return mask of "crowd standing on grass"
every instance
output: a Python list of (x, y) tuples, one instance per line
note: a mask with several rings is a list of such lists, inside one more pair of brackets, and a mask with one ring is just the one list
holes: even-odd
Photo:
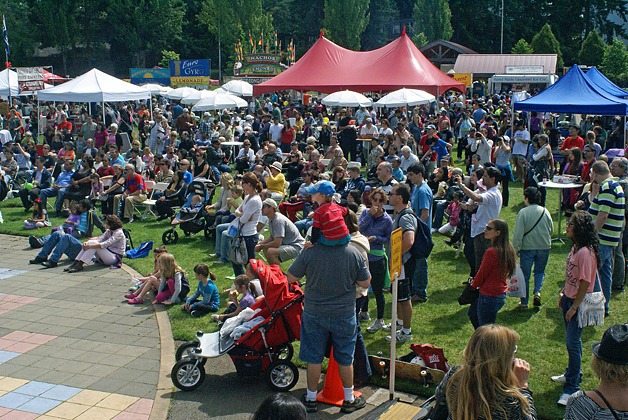
[[(149, 196), (158, 220), (184, 221), (176, 212), (198, 213), (216, 242), (211, 264), (231, 263), (237, 280), (228, 304), (236, 310), (250, 303), (245, 265), (233, 259), (233, 243), (241, 243), (245, 261), (262, 255), (271, 264), (293, 261), (287, 273), (292, 282), (305, 276), (307, 283), (300, 358), (308, 363), (308, 390), (304, 400), (307, 410), (315, 410), (314, 397), (327, 335), (331, 335), (346, 395), (344, 411), (360, 408), (363, 402), (352, 397), (354, 350), (360, 339), (359, 322), (369, 322), (365, 332), (389, 331), (388, 340), (411, 341), (413, 304), (430, 305), (428, 260), (432, 242), (440, 234), (448, 237), (447, 244), (463, 252), (469, 266), (469, 285), (479, 293), (467, 313), (476, 331), (471, 340), (487, 342), (494, 338), (498, 365), (516, 343), (517, 334), (505, 328), (489, 334), (506, 299), (507, 285), (518, 259), (526, 289), (519, 308), (539, 307), (554, 226), (546, 200), (546, 182), (557, 175), (579, 185), (562, 191), (561, 208), (567, 219), (567, 237), (574, 244), (567, 262), (565, 290), (561, 300), (569, 361), (565, 374), (554, 379), (565, 384), (559, 405), (579, 392), (582, 329), (573, 321), (584, 296), (598, 278), (608, 317), (613, 306), (612, 290), (624, 290), (628, 238), (624, 234), (626, 210), (624, 193), (628, 185), (628, 161), (621, 134), (625, 129), (618, 118), (511, 112), (509, 93), (470, 98), (450, 91), (428, 105), (397, 109), (327, 108), (316, 98), (306, 104), (282, 91), (252, 99), (246, 113), (226, 110), (196, 116), (182, 105), (157, 98), (152, 111), (143, 101), (107, 104), (90, 114), (84, 104), (43, 104), (38, 108), (32, 101), (15, 99), (0, 123), (12, 131), (2, 131), (0, 169), (9, 188), (20, 200), (27, 215), (24, 228), (40, 229), (50, 223), (49, 214), (68, 219), (49, 236), (31, 235), (30, 245), (41, 250), (31, 263), (54, 269), (64, 253), (74, 262), (66, 269), (78, 272), (96, 256), (105, 265), (119, 266), (127, 242), (121, 226), (132, 223)], [(187, 276), (165, 249), (156, 248), (155, 270), (137, 281), (137, 289), (128, 294), (129, 303), (141, 304), (146, 293), (153, 290), (163, 304), (182, 302), (184, 310), (197, 317), (220, 310), (220, 298), (207, 264), (196, 265), (197, 291), (188, 298)], [(490, 398), (475, 406), (464, 403), (465, 392), (475, 387), (494, 396), (490, 388), (503, 383), (499, 391), (514, 402), (520, 416), (534, 417), (532, 395), (525, 392), (527, 366), (522, 363), (493, 375), (498, 384), (473, 383), (466, 371), (479, 356), (467, 348), (464, 365), (451, 377), (446, 391), (448, 407), (464, 419), (504, 410)], [(391, 274), (388, 269), (390, 233), (398, 227), (402, 230), (403, 271), (399, 274), (398, 331), (386, 322), (384, 292), (389, 288)], [(514, 206), (509, 192), (524, 185), (524, 206), (512, 227), (499, 218), (502, 207)], [(186, 188), (197, 179), (221, 188), (218, 195), (191, 196)], [(95, 224), (104, 234), (81, 244), (80, 238), (90, 238)], [(369, 320), (369, 296), (375, 297), (375, 320)], [(158, 182), (167, 187), (149, 191)], [(229, 141), (242, 142), (238, 151)], [(333, 276), (343, 285), (328, 283)]]

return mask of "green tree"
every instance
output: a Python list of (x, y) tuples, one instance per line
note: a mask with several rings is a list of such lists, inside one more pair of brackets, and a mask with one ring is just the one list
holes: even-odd
[[(11, 53), (9, 60), (13, 66), (19, 66), (32, 65), (32, 57), (36, 44), (36, 38), (37, 34), (33, 30), (28, 18), (30, 8), (26, 1), (13, 1), (10, 6), (5, 2), (0, 2), (0, 14), (5, 16)], [(2, 63), (5, 59), (4, 52), (2, 52)], [(0, 51), (4, 51), (3, 47)], [(5, 66), (0, 66), (1, 69)]]
[(578, 56), (580, 64), (592, 66), (600, 66), (605, 50), (605, 45), (603, 40), (595, 29), (589, 33), (583, 42)]
[(415, 33), (423, 33), (429, 42), (439, 39), (450, 40), (453, 34), (453, 28), (451, 24), (451, 10), (447, 0), (417, 0), (413, 10), (413, 15), (415, 23), (413, 28)]
[(415, 45), (420, 49), (421, 48), (429, 42), (427, 38), (423, 32), (419, 32), (412, 36), (412, 40)]
[(361, 40), (361, 45), (363, 50), (370, 50), (378, 48), (393, 40), (394, 35), (392, 35), (391, 26), (398, 19), (397, 4), (392, 0), (379, 0), (377, 1), (370, 1), (368, 12), (370, 16), (370, 21), (362, 35)]
[(512, 55), (513, 54), (532, 54), (535, 52), (534, 51), (530, 45), (525, 39), (521, 38), (513, 47), (511, 50)]
[(168, 68), (170, 60), (180, 60), (180, 54), (177, 53), (173, 51), (166, 50), (162, 50), (161, 53), (161, 57), (162, 57), (158, 64), (159, 66), (164, 68)]
[(530, 45), (534, 52), (538, 54), (557, 54), (557, 66), (559, 70), (564, 66), (560, 44), (554, 35), (549, 24), (546, 23), (537, 34), (533, 37)]
[(370, 20), (370, 16), (367, 11), (369, 4), (369, 0), (355, 0), (351, 1), (343, 0), (325, 0), (324, 5), (324, 18), (323, 23), (325, 30), (325, 35), (343, 47), (353, 50), (359, 50), (361, 46), (360, 39)]
[(607, 76), (612, 79), (616, 79), (620, 76), (628, 71), (628, 52), (622, 41), (617, 38), (615, 38), (611, 44), (606, 47), (601, 65), (602, 69)]

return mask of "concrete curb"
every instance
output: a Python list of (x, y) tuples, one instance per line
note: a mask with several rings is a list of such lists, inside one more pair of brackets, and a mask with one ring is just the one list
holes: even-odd
[[(149, 420), (163, 420), (167, 419), (170, 406), (173, 387), (172, 381), (169, 377), (174, 359), (175, 349), (174, 341), (167, 311), (161, 306), (157, 307), (153, 306), (159, 330), (160, 340), (160, 366), (156, 393)], [(142, 275), (126, 264), (123, 264), (122, 269), (128, 273), (131, 277), (141, 277)]]

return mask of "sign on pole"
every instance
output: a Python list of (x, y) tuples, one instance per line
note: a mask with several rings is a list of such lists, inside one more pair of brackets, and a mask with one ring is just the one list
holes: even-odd
[(398, 228), (392, 232), (390, 243), (390, 273), (392, 289), (392, 307), (391, 328), (389, 382), (389, 396), (390, 400), (394, 399), (395, 380), (396, 360), (396, 333), (398, 286), (398, 280), (402, 273), (403, 265), (403, 248), (402, 250), (403, 234), (402, 229)]
[(169, 66), (170, 68), (170, 84), (173, 88), (185, 86), (204, 88), (209, 88), (211, 83), (210, 78), (210, 59), (187, 59), (185, 60), (170, 60)]
[(18, 79), (19, 92), (33, 92), (38, 91), (44, 89), (44, 75), (42, 67), (16, 67)]
[(390, 259), (390, 268), (389, 268), (391, 280), (392, 280), (397, 276), (401, 275), (402, 263), (402, 229), (398, 228), (391, 233), (390, 248), (391, 252)]

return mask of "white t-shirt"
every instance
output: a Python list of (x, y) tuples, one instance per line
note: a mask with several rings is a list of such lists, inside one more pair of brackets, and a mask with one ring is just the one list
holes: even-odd
[[(530, 133), (526, 129), (522, 130), (519, 130), (515, 132), (513, 136), (515, 140), (514, 145), (512, 149), (512, 154), (516, 154), (526, 156), (527, 154), (528, 145), (530, 140)], [(527, 141), (524, 143), (520, 140)]]
[(370, 129), (369, 129), (366, 124), (361, 127), (360, 132), (360, 136), (367, 135), (371, 135), (376, 138), (378, 137), (378, 131), (376, 126), (372, 124)]
[(478, 235), (483, 233), (485, 227), (489, 221), (498, 217), (502, 206), (502, 196), (500, 191), (497, 186), (488, 189), (486, 192), (481, 192), (482, 202), (478, 204), (477, 212), (472, 216), (471, 231), (471, 237), (475, 237)]
[(279, 142), (281, 139), (281, 131), (284, 127), (283, 124), (272, 124), (269, 129), (269, 132), (273, 141)]

